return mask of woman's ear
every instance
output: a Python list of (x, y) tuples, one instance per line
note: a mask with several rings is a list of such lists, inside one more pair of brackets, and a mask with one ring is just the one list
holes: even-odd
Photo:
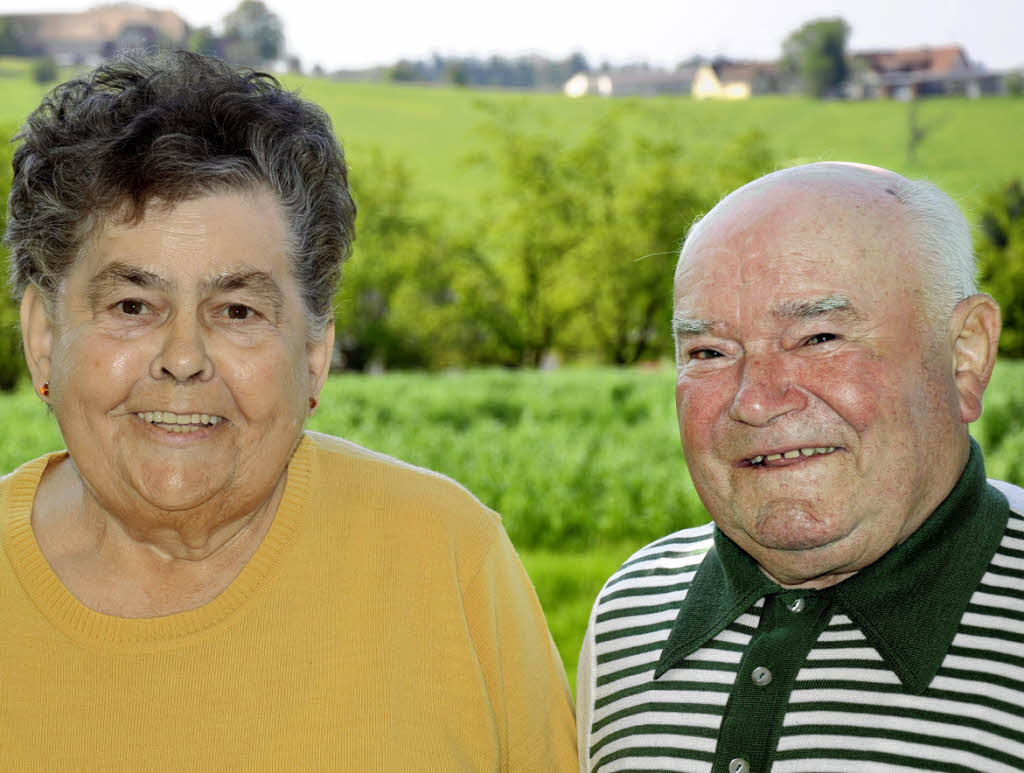
[(326, 328), (321, 339), (307, 342), (307, 355), (310, 378), (311, 397), (317, 398), (328, 376), (333, 355), (333, 346), (335, 338), (335, 327), (332, 321)]
[(45, 382), (49, 382), (53, 339), (53, 323), (43, 298), (37, 289), (30, 285), (25, 291), (20, 307), (20, 319), (23, 347), (28, 367), (37, 393)]
[(953, 340), (954, 378), (959, 400), (961, 419), (965, 424), (978, 420), (982, 412), (982, 397), (996, 361), (999, 336), (1001, 331), (1001, 313), (998, 305), (992, 297), (982, 292), (966, 298), (957, 305), (950, 319), (950, 333)]

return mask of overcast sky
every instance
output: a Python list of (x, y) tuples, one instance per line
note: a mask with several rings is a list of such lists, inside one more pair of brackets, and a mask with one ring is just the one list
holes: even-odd
[[(424, 58), (435, 52), (447, 55), (516, 55), (535, 52), (558, 58), (580, 49), (593, 65), (643, 60), (670, 67), (694, 53), (756, 59), (777, 58), (783, 37), (809, 19), (839, 15), (852, 26), (851, 50), (960, 43), (971, 58), (997, 69), (1024, 66), (1024, 0), (778, 0), (507, 0), (435, 0), (428, 2), (405, 0), (264, 0), (284, 20), (288, 51), (299, 56), (306, 69), (317, 63), (330, 70), (392, 63), (400, 58)], [(238, 0), (154, 0), (143, 5), (176, 10), (192, 27), (209, 25), (219, 30), (222, 17), (237, 5)], [(7, 12), (73, 11), (95, 6), (95, 0), (0, 0), (0, 10)]]

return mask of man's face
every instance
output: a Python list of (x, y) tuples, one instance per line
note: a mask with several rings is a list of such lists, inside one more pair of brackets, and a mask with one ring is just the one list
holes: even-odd
[(675, 322), (678, 356), (677, 407), (683, 450), (696, 490), (718, 526), (783, 585), (826, 586), (873, 562), (915, 530), (947, 494), (965, 458), (956, 456), (961, 425), (946, 336), (930, 331), (918, 310), (920, 282), (899, 205), (881, 186), (797, 181), (770, 184), (720, 205), (686, 247), (675, 280)]

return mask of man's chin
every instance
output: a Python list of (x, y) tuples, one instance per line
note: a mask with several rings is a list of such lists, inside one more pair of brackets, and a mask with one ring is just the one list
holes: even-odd
[(851, 529), (834, 514), (822, 512), (807, 500), (786, 499), (768, 502), (761, 506), (750, 534), (751, 538), (763, 548), (778, 551), (812, 551), (825, 548), (848, 536)]

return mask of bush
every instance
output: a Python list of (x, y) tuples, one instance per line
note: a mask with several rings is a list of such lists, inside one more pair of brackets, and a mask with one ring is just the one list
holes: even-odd
[(1003, 333), (1000, 343), (1000, 353), (1012, 357), (1024, 357), (1024, 189), (1019, 179), (1011, 181), (989, 195), (986, 199), (979, 222), (979, 236), (976, 247), (981, 287), (999, 302), (1003, 312)]
[[(18, 308), (10, 297), (7, 281), (8, 250), (0, 242), (0, 263), (4, 271), (0, 275), (0, 391), (11, 391), (16, 387), (19, 381), (27, 372), (22, 352)], [(6, 231), (6, 213), (12, 175), (11, 157), (12, 149), (10, 138), (14, 132), (8, 128), (0, 127), (0, 235)]]

